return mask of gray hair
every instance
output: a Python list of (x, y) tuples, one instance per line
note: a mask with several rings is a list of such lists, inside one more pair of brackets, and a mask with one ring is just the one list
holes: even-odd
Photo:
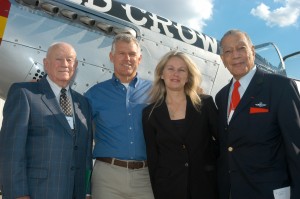
[(77, 54), (74, 48), (71, 44), (64, 42), (55, 42), (51, 44), (48, 48), (46, 55), (46, 57), (48, 57), (52, 50), (58, 47), (65, 46), (69, 47), (75, 54), (76, 57), (77, 55)]
[(114, 38), (113, 43), (112, 41), (111, 53), (114, 54), (115, 52), (115, 46), (117, 42), (122, 41), (127, 43), (134, 42), (136, 45), (138, 49), (138, 53), (141, 53), (141, 50), (139, 42), (133, 35), (129, 34), (125, 34), (121, 33), (123, 34), (117, 34)]
[(223, 48), (222, 44), (224, 39), (228, 36), (230, 35), (243, 34), (246, 38), (248, 42), (249, 45), (252, 46), (253, 46), (253, 44), (248, 34), (247, 33), (237, 29), (232, 29), (228, 31), (223, 35), (223, 36), (220, 41), (220, 53), (222, 56), (223, 52)]

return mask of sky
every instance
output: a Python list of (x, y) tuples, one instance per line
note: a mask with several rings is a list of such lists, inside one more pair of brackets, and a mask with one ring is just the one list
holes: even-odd
[(239, 29), (248, 33), (255, 45), (268, 42), (272, 42), (276, 44), (283, 56), (300, 50), (300, 0), (118, 0), (120, 1), (148, 11), (181, 24), (210, 36), (214, 37), (219, 40), (225, 32), (231, 29)]

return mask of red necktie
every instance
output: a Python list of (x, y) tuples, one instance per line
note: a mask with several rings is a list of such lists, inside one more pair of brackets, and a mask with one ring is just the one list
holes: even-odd
[(234, 84), (233, 93), (232, 91), (231, 101), (229, 109), (229, 113), (232, 111), (230, 110), (235, 110), (240, 100), (240, 95), (238, 89), (240, 85), (239, 81), (236, 81)]

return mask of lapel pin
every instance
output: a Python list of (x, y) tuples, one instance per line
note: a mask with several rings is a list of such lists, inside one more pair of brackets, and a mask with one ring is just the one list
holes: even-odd
[(267, 105), (261, 102), (258, 103), (254, 105), (258, 107), (262, 108), (260, 107), (265, 107)]

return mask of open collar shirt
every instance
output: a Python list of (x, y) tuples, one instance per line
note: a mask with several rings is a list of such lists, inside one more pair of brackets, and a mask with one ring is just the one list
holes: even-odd
[(147, 104), (148, 94), (152, 84), (151, 81), (142, 79), (137, 76), (130, 82), (127, 88), (120, 82), (120, 80), (114, 76), (110, 79), (97, 84), (90, 88), (85, 94), (92, 108), (93, 115), (93, 119), (95, 126), (95, 144), (93, 154), (94, 158), (101, 157), (109, 157), (127, 160), (146, 160), (146, 152), (145, 143), (142, 125), (142, 111)]

